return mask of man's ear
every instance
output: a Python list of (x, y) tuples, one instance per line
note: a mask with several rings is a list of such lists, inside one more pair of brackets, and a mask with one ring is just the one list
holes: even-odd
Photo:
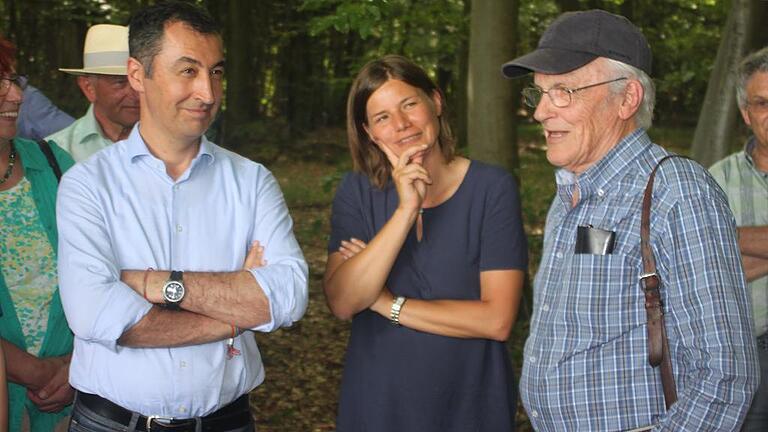
[(636, 114), (642, 102), (644, 95), (644, 89), (638, 80), (634, 79), (628, 79), (627, 82), (619, 111), (619, 117), (623, 120), (629, 120)]
[(144, 66), (136, 59), (130, 56), (127, 63), (127, 78), (129, 83), (133, 90), (139, 93), (144, 93), (144, 80), (146, 79), (145, 75)]
[(748, 114), (747, 108), (745, 106), (744, 108), (740, 107), (739, 109), (743, 119), (746, 125), (751, 128), (751, 120)]
[(91, 104), (96, 100), (96, 91), (94, 83), (95, 78), (90, 76), (84, 75), (77, 75), (77, 83), (82, 92)]

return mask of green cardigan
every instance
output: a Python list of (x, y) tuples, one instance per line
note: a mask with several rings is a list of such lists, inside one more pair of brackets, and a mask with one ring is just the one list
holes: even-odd
[[(57, 180), (46, 158), (35, 141), (16, 138), (14, 144), (25, 171), (25, 176), (31, 183), (33, 199), (55, 255), (58, 247), (55, 211), (56, 193), (58, 185)], [(53, 430), (56, 423), (69, 413), (70, 407), (52, 414), (42, 412), (27, 398), (25, 387), (8, 382), (9, 398), (9, 430), (13, 432), (21, 429), (23, 410), (25, 406), (29, 414), (31, 431), (36, 432), (48, 432)], [(73, 336), (66, 321), (57, 288), (49, 308), (48, 325), (39, 357), (52, 357), (65, 355), (71, 353), (73, 348)], [(7, 286), (0, 271), (0, 308), (3, 312), (0, 322), (0, 337), (26, 350), (25, 340)], [(72, 158), (52, 142), (51, 147), (63, 173), (74, 164)]]

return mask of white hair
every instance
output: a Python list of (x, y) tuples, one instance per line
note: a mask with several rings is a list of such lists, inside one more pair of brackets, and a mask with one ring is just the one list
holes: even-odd
[[(635, 116), (635, 120), (638, 126), (647, 130), (651, 127), (655, 103), (655, 86), (651, 78), (643, 71), (635, 67), (613, 59), (604, 58), (609, 70), (618, 77), (622, 76), (639, 81), (644, 91), (642, 100)], [(622, 81), (617, 81), (610, 85), (611, 91), (615, 94), (619, 94), (626, 88), (626, 84)]]
[(740, 62), (737, 72), (738, 80), (736, 87), (737, 100), (739, 107), (743, 109), (747, 107), (747, 84), (754, 74), (760, 72), (768, 72), (768, 47), (766, 47), (750, 54)]

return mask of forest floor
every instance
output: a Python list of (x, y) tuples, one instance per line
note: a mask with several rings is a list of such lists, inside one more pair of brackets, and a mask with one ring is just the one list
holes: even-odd
[[(268, 166), (280, 183), (294, 221), (294, 230), (309, 265), (309, 306), (303, 319), (292, 327), (269, 334), (256, 334), (266, 371), (266, 379), (251, 395), (251, 403), (259, 432), (319, 432), (334, 431), (338, 391), (350, 323), (333, 317), (326, 306), (321, 284), (325, 264), (331, 203), (337, 182), (351, 167), (343, 130), (324, 130), (279, 151)], [(540, 259), (544, 219), (554, 192), (553, 168), (547, 163), (541, 135), (532, 127), (523, 127), (520, 133), (520, 179), (525, 228), (528, 236), (530, 256), (530, 274), (534, 275)], [(527, 293), (516, 325), (508, 344), (518, 378), (522, 364), (522, 349), (527, 335), (530, 312), (530, 287)], [(659, 130), (651, 133), (656, 141), (679, 152), (692, 137), (693, 130)], [(521, 405), (518, 410), (518, 431), (530, 431), (531, 427)], [(259, 150), (243, 153), (258, 160)]]

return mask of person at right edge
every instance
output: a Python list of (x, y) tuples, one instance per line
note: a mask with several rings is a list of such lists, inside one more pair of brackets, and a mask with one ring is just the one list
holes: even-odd
[[(757, 359), (750, 304), (737, 243), (735, 223), (722, 190), (703, 167), (679, 156), (663, 162), (656, 173), (650, 212), (650, 245), (655, 257), (674, 383), (677, 389), (677, 401), (666, 410), (661, 374), (649, 364), (648, 320), (643, 289), (645, 282), (640, 245), (640, 224), (643, 193), (652, 170), (670, 152), (652, 143), (646, 131), (650, 127), (655, 96), (651, 73), (652, 54), (644, 35), (627, 18), (599, 10), (563, 13), (547, 28), (534, 51), (504, 64), (502, 70), (509, 79), (533, 74), (533, 85), (522, 92), (545, 134), (547, 160), (556, 167), (557, 190), (546, 219), (542, 260), (534, 282), (534, 310), (525, 347), (520, 389), (523, 403), (535, 431), (736, 431), (742, 424), (758, 382)], [(614, 238), (598, 249), (576, 241), (580, 233), (588, 239)]]
[(522, 225), (517, 187), (511, 175), (500, 168), (455, 155), (443, 94), (422, 69), (403, 57), (390, 55), (368, 63), (359, 73), (350, 90), (347, 109), (348, 139), (356, 171), (345, 176), (334, 197), (324, 290), (331, 310), (339, 318), (353, 320), (341, 386), (337, 426), (338, 432), (506, 432), (515, 430), (517, 393), (505, 343), (516, 318), (527, 261), (527, 245)]
[(735, 153), (716, 163), (710, 168), (710, 172), (725, 192), (738, 226), (739, 245), (752, 302), (755, 335), (757, 341), (761, 380), (744, 424), (743, 431), (768, 431), (768, 48), (764, 48), (744, 58), (740, 65), (736, 90), (739, 107), (745, 123), (753, 131), (753, 136), (748, 139), (742, 151)]

